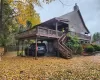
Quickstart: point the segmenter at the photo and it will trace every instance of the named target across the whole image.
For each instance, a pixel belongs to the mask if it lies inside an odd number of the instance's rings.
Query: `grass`
[[[0,63],[0,80],[100,80],[100,56],[90,56],[84,57],[80,56],[82,57],[75,57],[71,59],[66,60],[66,59],[54,57],[42,57],[37,59],[39,60],[34,60],[34,58],[32,57],[3,57],[1,62]]]

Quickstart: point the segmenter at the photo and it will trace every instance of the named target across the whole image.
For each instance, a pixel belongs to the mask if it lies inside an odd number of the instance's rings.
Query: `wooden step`
[[[71,49],[68,48],[65,44],[67,36],[68,35],[64,34],[58,39],[58,47],[56,44],[55,47],[56,48],[59,50],[63,57],[69,59],[67,58],[71,58],[72,55],[70,54],[72,54]],[[57,41],[56,42],[57,44]]]

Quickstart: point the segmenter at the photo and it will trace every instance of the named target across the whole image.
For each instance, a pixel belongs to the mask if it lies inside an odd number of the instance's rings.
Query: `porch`
[[[62,31],[50,29],[45,27],[37,26],[38,27],[28,30],[27,30],[16,35],[16,38],[19,39],[23,39],[28,38],[28,40],[31,36],[31,38],[35,38],[36,36],[39,37],[50,39],[51,38],[52,39],[56,39],[60,38],[63,33]],[[76,36],[79,38],[77,39],[84,40],[90,41],[91,40],[91,36],[90,36],[83,34],[78,33],[70,31],[69,30],[69,34],[72,36]]]

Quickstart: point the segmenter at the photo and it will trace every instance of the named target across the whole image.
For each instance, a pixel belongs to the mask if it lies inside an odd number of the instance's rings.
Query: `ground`
[[[32,57],[10,57],[6,56],[2,57],[2,61],[0,61],[0,80],[100,80],[100,56],[98,55],[94,56],[80,56],[74,57],[71,59],[66,59],[54,57],[41,57],[37,59],[39,60],[36,60]]]

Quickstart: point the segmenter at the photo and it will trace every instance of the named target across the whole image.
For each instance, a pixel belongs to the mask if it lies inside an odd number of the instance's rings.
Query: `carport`
[[[17,46],[18,44],[17,51],[18,55],[19,53],[19,44],[23,45],[22,46],[22,54],[24,49],[23,46],[24,42],[25,44],[25,40],[29,40],[27,41],[34,39],[36,46],[35,55],[35,59],[37,59],[37,45],[38,41],[44,42],[42,41],[47,41],[47,43],[51,43],[53,45],[49,46],[48,45],[48,50],[50,50],[50,48],[53,48],[54,42],[54,41],[58,41],[58,40],[62,35],[63,34],[62,29],[66,29],[64,28],[68,27],[68,20],[63,20],[60,18],[54,18],[52,19],[47,21],[43,23],[37,25],[32,28],[25,31],[21,32],[16,35],[16,39],[18,40]]]

